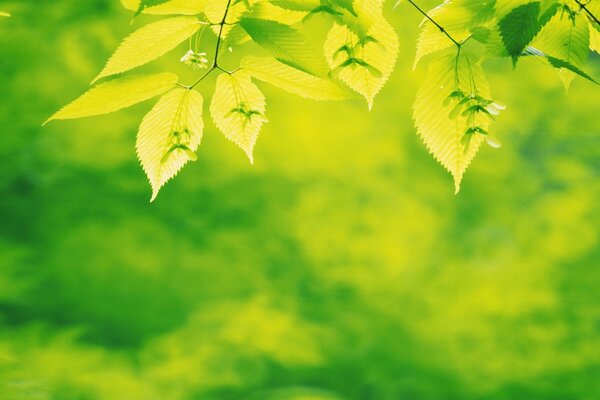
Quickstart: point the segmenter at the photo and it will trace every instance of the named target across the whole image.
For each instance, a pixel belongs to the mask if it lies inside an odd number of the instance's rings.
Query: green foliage
[[[104,68],[94,81],[111,75],[118,74],[143,65],[159,57],[172,50],[183,41],[197,32],[200,27],[199,21],[194,17],[183,16],[170,18],[158,21],[139,29],[127,37],[111,57]]]
[[[341,100],[353,97],[350,93],[329,80],[318,77],[295,68],[268,57],[258,57],[251,56],[244,58],[241,62],[241,67],[249,72],[253,78],[265,82],[299,96],[315,100]]]
[[[405,3],[393,14],[389,2],[384,13],[398,34],[400,50],[395,70],[369,114],[362,99],[329,103],[307,100],[252,78],[266,97],[269,123],[264,125],[255,150],[255,167],[248,167],[246,156],[214,127],[209,111],[216,71],[193,89],[204,96],[204,134],[198,157],[163,187],[151,208],[142,204],[151,197],[147,180],[132,151],[140,121],[158,98],[112,114],[39,126],[40,122],[82,93],[126,33],[160,17],[142,13],[133,23],[115,0],[56,0],[1,3],[0,7],[13,15],[0,21],[1,75],[0,208],[0,400],[256,400],[312,397],[341,400],[581,400],[600,392],[598,361],[600,186],[598,179],[598,108],[600,93],[591,83],[577,77],[566,95],[553,67],[540,64],[541,57],[523,56],[513,72],[510,56],[482,63],[493,97],[511,105],[487,131],[504,142],[501,150],[492,150],[484,143],[463,179],[460,197],[454,197],[448,173],[433,160],[414,131],[412,106],[417,88],[423,84],[430,57],[411,73],[419,16]],[[183,46],[158,61],[123,76],[173,71],[188,85],[205,72],[178,62],[189,48]],[[233,71],[239,59],[266,57],[263,50],[249,42],[230,51],[223,46],[222,66]],[[324,38],[330,28],[329,16],[318,14],[296,28],[310,40]],[[197,49],[212,62],[214,36],[208,26]],[[584,70],[597,78],[600,67],[596,55]],[[455,55],[451,43],[445,56]]]
[[[197,160],[195,152],[201,141],[204,125],[202,117],[203,98],[197,91],[177,88],[162,96],[160,100],[144,118],[140,126],[136,145],[138,157],[150,181],[153,191],[151,202],[155,199],[161,187],[170,179],[190,160]]]
[[[531,2],[517,7],[501,18],[498,23],[505,48],[515,64],[517,60],[539,31],[539,24],[538,19],[540,12],[540,2]]]
[[[170,73],[158,73],[160,74],[142,75],[119,78],[97,85],[49,118],[47,122],[57,119],[72,119],[109,113],[125,108],[152,98],[174,88],[178,80],[177,75]]]
[[[383,0],[122,0],[123,5],[137,14],[175,15],[143,26],[124,39],[95,80],[125,72],[148,63],[167,53],[190,37],[190,46],[180,61],[194,68],[208,70],[191,85],[177,84],[190,91],[213,71],[221,72],[211,104],[211,113],[219,129],[246,152],[250,160],[261,127],[264,122],[264,98],[251,79],[261,80],[300,96],[318,100],[336,100],[350,97],[342,86],[346,86],[366,99],[369,110],[392,73],[400,50],[398,37],[390,23],[383,17]],[[414,66],[425,60],[429,63],[427,79],[417,96],[414,109],[417,131],[433,155],[454,177],[457,192],[465,171],[483,140],[498,148],[500,142],[487,131],[498,112],[484,82],[482,65],[487,59],[510,57],[514,67],[522,56],[537,59],[557,70],[566,88],[576,74],[594,83],[594,79],[583,70],[590,50],[598,51],[600,36],[596,15],[599,11],[598,2],[584,3],[577,0],[529,0],[485,1],[465,0],[447,1],[427,13],[412,0],[406,1],[424,16],[417,42]],[[135,78],[130,81],[102,83],[50,119],[66,119],[111,112],[162,93],[165,88],[158,83],[155,89],[147,87],[148,81],[140,80],[138,88]],[[248,42],[254,43],[273,58],[251,58],[237,59],[241,71],[222,68],[223,50],[237,48]],[[323,53],[312,45],[303,34],[307,22],[318,15],[333,24],[323,38]],[[200,52],[197,46],[207,26],[215,35],[214,52]],[[111,91],[128,90],[132,95],[110,100],[92,109],[102,96],[111,98]],[[153,199],[163,183],[178,171],[182,164],[177,162],[177,168],[169,168],[168,178],[155,179]],[[448,113],[449,102],[455,102],[452,113]]]
[[[242,18],[239,22],[240,26],[247,32],[252,39],[266,51],[280,61],[305,72],[310,73],[314,70],[314,62],[309,61],[314,53],[307,46],[305,40],[297,30],[287,25],[278,22],[254,18]]]
[[[265,97],[258,88],[252,83],[250,74],[245,69],[231,74],[224,73],[218,77],[215,90],[210,107],[210,111],[215,124],[224,135],[228,139],[240,147],[247,155],[251,163],[253,162],[253,151],[260,129],[267,120],[265,116]]]

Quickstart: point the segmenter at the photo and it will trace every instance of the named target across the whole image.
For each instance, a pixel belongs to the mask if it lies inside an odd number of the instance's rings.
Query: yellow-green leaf
[[[451,114],[455,105],[447,102],[448,96],[458,88],[467,94],[473,94],[476,87],[476,94],[489,98],[489,88],[480,66],[470,60],[467,54],[462,54],[457,64],[455,55],[447,55],[431,62],[423,86],[419,89],[414,106],[414,118],[418,133],[431,153],[454,177],[455,189],[458,193],[464,173],[476,154],[483,140],[483,135],[474,135],[466,151],[461,141],[468,127],[466,118],[461,115],[452,118]],[[487,130],[490,122],[484,119],[477,124]]]
[[[589,25],[585,14],[580,13],[571,18],[567,13],[559,12],[550,20],[542,30],[540,34],[533,44],[534,47],[538,48],[546,54],[563,61],[577,68],[582,68],[585,64],[589,55],[590,39]],[[575,74],[571,71],[564,68],[559,68],[559,76],[567,89]]]
[[[307,98],[317,100],[342,100],[352,97],[352,93],[344,89],[332,81],[320,78],[289,66],[269,57],[257,57],[249,56],[242,60],[241,66],[251,74],[253,78],[263,81],[291,93]]]
[[[137,138],[136,148],[138,157],[152,187],[152,195],[151,202],[155,199],[161,187],[170,179],[190,160],[196,160],[195,153],[201,141],[204,127],[202,118],[203,98],[197,91],[180,88],[176,88],[163,95],[155,106],[144,118],[140,126]]]
[[[211,26],[215,35],[221,34],[221,39],[231,41],[235,43],[241,43],[247,41],[247,36],[237,22],[239,21],[240,17],[248,11],[247,4],[250,2],[240,1],[236,2],[232,0],[230,3],[228,0],[207,0],[204,13],[208,21],[214,24],[219,24],[222,20],[228,7],[226,23],[228,24],[223,26],[221,31],[221,26],[217,25]],[[230,36],[235,36],[235,38],[230,38]]]
[[[131,106],[162,94],[175,87],[178,77],[172,73],[161,73],[157,74],[134,76],[119,78],[97,85],[69,104],[64,107],[48,119],[45,123],[54,120],[59,120],[74,119],[84,117],[109,113]]]
[[[124,72],[147,63],[163,55],[173,49],[183,41],[195,33],[201,26],[197,18],[189,16],[175,17],[169,18],[152,23],[137,30],[126,38],[111,57],[104,68],[95,80],[108,76]]]
[[[267,122],[265,115],[265,98],[256,85],[252,84],[250,72],[244,70],[240,70],[233,74],[221,74],[217,79],[216,88],[211,103],[210,109],[212,117],[216,125],[226,138],[238,145],[247,155],[253,164],[253,149],[263,123]]]
[[[591,50],[596,52],[600,54],[600,31],[595,28],[594,26],[595,22],[591,21],[588,21],[589,25],[590,39],[590,43],[589,45]]]
[[[429,11],[428,15],[444,28],[453,38],[459,42],[463,41],[470,35],[469,28],[470,23],[479,10],[473,10],[473,5],[465,4],[465,1],[456,1],[452,2],[445,2]],[[424,19],[421,24],[416,46],[416,54],[413,66],[414,69],[424,57],[455,45],[440,29],[427,19]]]
[[[194,15],[202,12],[206,4],[207,0],[171,0],[154,6],[147,7],[142,10],[143,14],[158,15],[179,14],[182,15]],[[141,0],[121,0],[121,2],[126,9],[133,11],[138,11]]]
[[[331,70],[342,81],[367,100],[370,110],[372,107],[374,98],[384,85],[393,70],[398,53],[398,38],[392,27],[384,18],[380,17],[371,26],[367,33],[368,37],[374,39],[361,44],[361,38],[346,26],[335,23],[328,34],[324,47],[325,55]],[[341,51],[344,47],[348,47],[348,51]],[[356,61],[348,64],[348,61]]]

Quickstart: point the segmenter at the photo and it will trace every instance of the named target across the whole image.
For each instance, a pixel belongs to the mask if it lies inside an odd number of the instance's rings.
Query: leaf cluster
[[[224,136],[243,150],[252,163],[254,147],[263,124],[267,122],[265,97],[255,82],[265,82],[294,94],[316,100],[343,100],[358,94],[366,100],[369,108],[393,71],[399,49],[398,35],[384,16],[384,0],[122,0],[123,6],[135,14],[157,15],[159,19],[137,29],[123,40],[94,81],[101,81],[79,98],[63,108],[49,119],[70,119],[112,112],[158,96],[160,100],[143,119],[138,133],[137,154],[152,186],[154,199],[161,187],[189,161],[194,161],[203,135],[203,96],[196,86],[213,72],[219,74],[209,108],[214,123]],[[558,0],[448,0],[426,13],[413,0],[407,0],[423,17],[416,46],[415,67],[426,62],[428,73],[414,104],[414,118],[417,131],[432,154],[453,175],[457,192],[464,173],[483,142],[499,148],[501,142],[489,132],[495,118],[505,107],[493,98],[485,78],[483,63],[490,58],[509,57],[516,68],[522,58],[536,60],[556,70],[567,88],[575,75],[596,83],[584,69],[590,50],[599,52],[600,28],[595,17],[600,11],[600,1]],[[190,44],[180,58],[181,62],[204,72],[191,84],[182,83],[175,74],[121,75],[173,51],[186,41]],[[228,71],[218,62],[225,48],[231,50],[247,42],[257,44],[261,54],[242,57],[236,70]],[[302,32],[306,20],[322,18],[331,24],[320,49],[309,44]],[[214,46],[211,50],[198,48],[204,33],[214,36]]]

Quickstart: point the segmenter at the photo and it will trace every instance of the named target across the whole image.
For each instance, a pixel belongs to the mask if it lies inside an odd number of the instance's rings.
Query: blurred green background
[[[600,88],[578,78],[566,95],[556,74],[539,65],[523,63],[514,73],[508,60],[486,65],[495,97],[509,106],[494,128],[505,146],[499,150],[483,148],[464,178],[462,191],[455,197],[451,177],[427,153],[412,125],[411,106],[425,71],[411,71],[419,15],[406,5],[388,15],[400,36],[400,57],[394,74],[369,113],[363,101],[320,103],[300,99],[264,85],[270,122],[264,127],[256,149],[254,166],[208,122],[198,162],[190,164],[149,205],[150,189],[134,153],[136,129],[150,102],[107,116],[40,126],[51,113],[83,92],[124,35],[138,25],[116,0],[0,1],[0,8],[14,15],[0,24],[0,399],[113,400],[207,400],[600,399],[599,141]],[[155,63],[154,70],[175,70],[188,82],[195,75],[177,62],[185,47]],[[588,70],[600,77],[600,58],[592,57]],[[214,79],[198,87],[208,95]]]

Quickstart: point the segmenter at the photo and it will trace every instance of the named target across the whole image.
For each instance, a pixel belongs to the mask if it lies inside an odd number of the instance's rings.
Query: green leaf
[[[254,78],[265,82],[294,94],[307,98],[317,100],[341,100],[351,98],[352,94],[342,88],[334,82],[311,75],[282,63],[272,58],[264,57],[254,57],[250,56],[243,59],[241,63],[241,67],[248,71]]]
[[[540,2],[532,2],[520,6],[513,9],[500,20],[498,24],[503,42],[508,54],[513,60],[513,65],[515,65],[519,57],[527,46],[534,38],[539,31],[541,27],[538,21],[538,17],[540,13]]]
[[[460,43],[470,37],[474,28],[485,28],[493,16],[496,5],[496,0],[483,0],[479,1],[467,0],[455,0],[453,1],[446,1],[428,12],[427,14],[445,29],[447,33]],[[415,68],[423,58],[448,48],[456,46],[436,25],[426,18],[424,18],[421,24],[421,28],[417,42],[417,49],[413,68]]]
[[[600,24],[593,19],[588,13],[586,16],[588,21],[590,36],[590,50],[594,51],[600,54]],[[600,18],[600,1],[596,0],[587,4],[586,7],[591,14],[596,18]]]
[[[217,24],[221,22],[227,9],[227,17],[226,21],[227,25],[224,25],[221,32],[221,25],[213,25],[211,30],[217,35],[221,34],[221,40],[226,40],[228,45],[236,44],[244,42],[248,40],[248,36],[240,27],[237,23],[241,17],[248,12],[247,2],[243,1],[235,2],[232,0],[231,4],[228,0],[207,0],[204,12],[207,20],[213,24]]]
[[[587,19],[583,13],[579,13],[572,15],[563,10],[562,12],[558,13],[548,22],[532,45],[540,50],[545,54],[574,67],[580,69],[584,66],[587,60],[589,53],[590,42],[589,27]],[[559,75],[567,89],[575,74],[572,70],[560,67]]]
[[[137,138],[136,147],[138,157],[152,187],[152,195],[151,202],[155,199],[162,186],[170,179],[175,176],[188,161],[196,158],[195,153],[201,141],[204,127],[202,118],[203,98],[197,91],[180,88],[176,88],[163,95],[155,106],[144,118],[140,126]]]
[[[307,12],[312,10],[320,5],[320,0],[270,0],[270,4],[271,3],[276,6],[287,10],[298,11],[305,11]]]
[[[469,55],[463,51],[458,62],[455,55],[446,55],[433,61],[429,65],[423,86],[419,89],[414,106],[414,118],[418,133],[433,156],[439,162],[453,175],[456,193],[458,192],[464,174],[468,166],[476,154],[483,140],[483,135],[474,135],[466,149],[461,140],[469,127],[469,116],[460,115],[453,111],[457,105],[446,100],[455,93],[472,93],[474,84],[478,95],[486,98],[490,97],[488,85],[486,81],[481,67],[476,63],[471,62]],[[490,122],[490,118],[485,116],[478,120],[477,125],[487,133]]]
[[[369,41],[360,44],[360,38],[346,26],[335,23],[329,33],[324,45],[325,56],[332,72],[343,82],[366,99],[370,110],[372,107],[374,98],[384,85],[393,70],[398,53],[398,38],[392,27],[384,18],[380,17],[369,29],[368,34],[375,42]],[[346,51],[340,51],[345,45],[352,49],[353,57]]]
[[[152,61],[173,49],[183,41],[195,33],[200,27],[198,19],[190,16],[177,17],[169,18],[152,23],[137,30],[126,38],[111,57],[102,71],[94,80],[95,81],[104,77],[124,72],[140,66]]]
[[[116,111],[144,101],[162,94],[175,87],[178,79],[177,75],[170,73],[160,73],[158,74],[134,76],[115,79],[98,85],[92,88],[49,118],[44,124],[52,120],[64,120],[104,114]]]
[[[265,98],[256,85],[252,84],[250,72],[244,70],[240,70],[233,74],[222,74],[217,78],[216,87],[211,103],[210,110],[214,123],[225,137],[240,147],[247,155],[251,163],[253,163],[253,150],[263,123],[267,122],[265,115]]]
[[[309,73],[315,74],[316,61],[314,55],[309,48],[305,39],[302,34],[290,26],[273,21],[254,18],[241,18],[240,24],[253,40],[272,56],[284,63]]]
[[[166,15],[170,14],[189,15],[195,15],[202,12],[206,4],[207,0],[157,0],[153,2],[147,0],[143,1],[137,0],[121,0],[121,2],[126,9],[139,13],[155,15]]]
[[[357,16],[357,12],[354,8],[354,4],[355,2],[352,0],[330,0],[333,5],[345,10],[349,13],[355,16]],[[377,1],[377,7],[378,5],[383,3],[378,1]],[[356,3],[359,4],[361,2],[357,1]],[[371,0],[372,4],[374,2]]]
[[[275,21],[287,25],[293,25],[301,21],[306,16],[306,12],[302,11],[298,11],[282,8],[267,1],[259,0],[258,2],[252,5],[250,9],[244,15],[244,17],[251,18],[256,18],[266,20]]]
[[[591,50],[599,54],[600,54],[600,31],[596,30],[593,26],[596,22],[589,22],[588,20],[590,27],[590,50]]]
[[[531,46],[530,46],[524,51],[523,56],[533,56],[545,60],[549,66],[559,69],[565,69],[586,79],[594,83],[598,84],[598,82],[588,74],[572,64],[560,59],[550,56]]]

